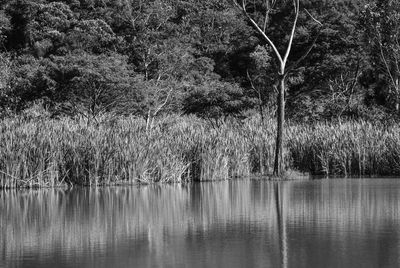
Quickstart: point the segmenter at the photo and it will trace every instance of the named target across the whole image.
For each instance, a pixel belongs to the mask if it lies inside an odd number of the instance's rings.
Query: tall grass
[[[353,176],[371,176],[375,175],[388,176],[396,176],[400,175],[400,127],[397,125],[391,125],[387,126],[383,124],[360,121],[361,122],[347,122],[343,124],[321,123],[311,126],[304,125],[296,126],[292,126],[288,128],[288,142],[287,147],[289,148],[294,167],[315,174]]]
[[[141,119],[125,118],[103,119],[99,124],[88,124],[83,120],[63,119],[59,120],[47,119],[26,120],[22,119],[5,119],[0,122],[0,188],[29,187],[51,187],[71,184],[88,185],[121,184],[215,180],[271,173],[273,165],[275,122],[269,118],[262,126],[257,118],[251,118],[244,122],[228,122],[217,128],[212,127],[204,121],[191,117],[178,117],[170,116],[160,121],[150,132],[146,132],[145,122]],[[352,176],[357,175],[400,175],[400,127],[396,125],[387,126],[365,122],[348,122],[343,124],[321,123],[314,125],[288,124],[286,133],[285,156],[285,165],[287,169],[293,169],[314,174]]]

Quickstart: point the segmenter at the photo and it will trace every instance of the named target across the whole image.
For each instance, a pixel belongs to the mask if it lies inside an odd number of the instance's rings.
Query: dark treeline
[[[0,7],[0,112],[3,116],[38,106],[43,107],[50,115],[77,114],[93,117],[106,112],[138,115],[150,120],[156,116],[166,112],[191,113],[209,119],[231,116],[244,116],[249,109],[256,111],[274,110],[276,99],[276,64],[271,49],[229,0],[68,0],[60,1],[38,0],[1,0]],[[398,1],[376,0],[372,1],[360,0],[305,0],[300,2],[300,14],[289,62],[296,62],[318,36],[310,53],[290,74],[287,81],[287,113],[290,118],[309,121],[344,118],[385,119],[399,116],[400,94],[400,44],[400,5]],[[253,0],[246,4],[253,17],[264,17],[267,4],[274,4],[265,23],[269,35],[281,52],[285,50],[293,17],[292,1]],[[323,24],[316,28],[315,19]]]

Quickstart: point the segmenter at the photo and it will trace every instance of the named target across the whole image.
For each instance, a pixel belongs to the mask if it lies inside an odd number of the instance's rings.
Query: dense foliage
[[[275,62],[268,47],[249,25],[241,13],[227,0],[65,0],[61,1],[39,0],[0,1],[0,114],[6,115],[25,111],[36,105],[42,105],[50,115],[68,114],[75,115],[79,114],[95,120],[101,113],[132,114],[142,116],[150,122],[158,115],[166,112],[191,113],[213,120],[230,116],[245,116],[250,109],[257,111],[274,110],[276,90]],[[296,62],[313,41],[314,36],[319,36],[310,53],[291,73],[288,81],[287,108],[290,117],[305,120],[352,118],[396,118],[399,114],[400,98],[399,67],[400,5],[395,1],[382,1],[346,0],[330,1],[302,0],[300,9],[299,26],[296,31],[293,50],[288,61]],[[281,51],[286,45],[293,15],[291,1],[274,1],[276,6],[271,12],[267,25],[269,34]],[[264,14],[266,0],[254,0],[248,9],[257,17]],[[316,28],[315,19],[324,25]]]

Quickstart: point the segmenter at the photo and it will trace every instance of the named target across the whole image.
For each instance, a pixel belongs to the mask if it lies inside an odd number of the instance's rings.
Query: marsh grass
[[[150,132],[146,130],[145,122],[141,119],[127,118],[102,119],[97,124],[88,124],[84,119],[5,119],[0,122],[0,188],[31,187],[55,187],[69,185],[99,185],[197,181],[214,180],[270,174],[273,166],[275,120],[267,119],[262,126],[257,118],[251,118],[244,122],[226,122],[216,129],[198,118],[170,116],[159,121]],[[288,123],[285,148],[285,167],[303,172],[331,176],[400,175],[400,128],[396,125],[388,126],[366,122],[347,122],[342,124],[336,123],[320,123],[313,125],[307,125]]]

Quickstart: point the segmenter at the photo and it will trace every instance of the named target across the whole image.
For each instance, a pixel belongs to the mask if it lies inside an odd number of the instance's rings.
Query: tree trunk
[[[280,74],[279,81],[279,90],[277,102],[278,107],[277,116],[277,133],[276,140],[275,155],[274,170],[273,174],[276,176],[281,176],[283,172],[283,142],[284,137],[283,136],[285,116],[285,76],[282,74]]]

